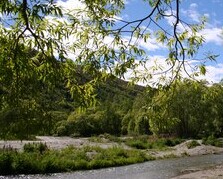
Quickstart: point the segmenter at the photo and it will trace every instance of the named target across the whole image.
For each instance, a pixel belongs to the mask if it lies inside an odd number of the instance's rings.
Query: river
[[[147,162],[139,164],[135,164],[127,166],[117,167],[95,170],[84,171],[80,171],[68,173],[60,173],[48,175],[22,175],[16,176],[0,177],[0,179],[40,179],[38,178],[47,179],[168,179],[178,175],[185,171],[196,170],[208,168],[219,164],[223,164],[223,153],[218,154],[207,155],[188,157],[168,159],[152,161]]]

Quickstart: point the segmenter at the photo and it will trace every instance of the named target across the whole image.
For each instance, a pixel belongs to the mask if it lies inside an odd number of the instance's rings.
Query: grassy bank
[[[199,155],[200,147],[199,151],[195,148],[199,146],[204,148],[207,153],[200,153],[203,154],[214,153],[223,150],[215,149],[215,148],[207,150],[204,145],[214,145],[219,147],[223,147],[223,141],[212,137],[210,137],[203,139],[202,143],[197,140],[189,140],[187,141],[183,139],[173,138],[161,138],[153,136],[133,136],[117,137],[105,134],[97,137],[85,138],[80,144],[81,138],[75,139],[68,139],[71,140],[70,145],[75,145],[77,148],[71,146],[61,149],[55,148],[56,150],[52,150],[52,143],[48,141],[49,147],[43,143],[37,143],[37,140],[34,144],[27,143],[23,146],[23,150],[20,149],[16,150],[8,146],[0,150],[0,175],[32,174],[43,173],[49,173],[66,172],[78,170],[86,170],[125,165],[143,162],[159,158],[164,158],[185,156],[185,154],[190,155]],[[181,143],[183,144],[176,147],[178,148],[169,148]],[[65,146],[69,145],[68,143],[63,143],[63,139],[61,145]],[[79,140],[79,143],[74,141],[72,140]],[[60,139],[56,139],[57,143]]]
[[[50,150],[45,144],[39,143],[41,144],[29,144],[24,146],[23,152],[18,152],[12,149],[2,149],[0,152],[0,175],[29,174],[46,173],[69,172],[67,171],[84,170],[102,168],[115,166],[119,166],[142,162],[154,159],[140,151],[136,150],[125,150],[119,147],[115,147],[106,149],[103,149],[99,147],[87,147],[81,148],[68,147],[62,150]]]

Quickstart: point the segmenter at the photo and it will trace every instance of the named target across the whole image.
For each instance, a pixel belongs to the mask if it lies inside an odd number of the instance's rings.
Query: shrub
[[[147,135],[143,135],[145,136],[136,136],[133,138],[131,138],[123,140],[126,144],[127,145],[134,148],[141,149],[165,149],[167,147],[174,146],[184,141],[185,140],[180,139],[162,138],[151,138]]]
[[[44,154],[42,153],[48,150],[48,148],[46,144],[47,143],[27,143],[29,144],[25,144],[23,148],[24,152],[37,152],[41,154]]]
[[[13,156],[14,152],[3,152],[1,153],[0,154],[0,174],[3,175],[7,175],[13,173],[13,169],[12,165],[13,161]]]
[[[193,140],[187,143],[187,148],[190,149],[194,148],[201,145],[200,144],[200,143],[195,140]]]
[[[38,147],[34,146],[34,149],[32,145],[27,145],[26,149],[22,152],[9,151],[5,152],[3,150],[0,154],[0,175],[28,174],[45,173],[67,172],[68,171],[80,170],[98,168],[117,166],[147,161],[153,159],[140,151],[134,150],[126,150],[122,148],[116,147],[104,149],[97,147],[92,147],[88,146],[81,149],[72,147],[69,147],[60,151],[56,150],[47,150],[47,152],[40,153]],[[91,152],[95,153],[90,157],[86,154]]]
[[[144,142],[140,140],[129,140],[131,141],[127,141],[126,144],[131,147],[138,149],[144,149],[151,148],[150,145],[149,146],[147,142]]]
[[[210,145],[218,147],[223,147],[223,142],[216,138],[212,135],[206,138],[203,138],[202,141],[202,143],[206,145]]]
[[[141,114],[136,117],[135,126],[135,130],[134,128],[135,133],[140,134],[150,134],[151,132],[149,130],[149,121],[148,117],[144,114]]]
[[[75,122],[73,121],[69,121],[63,120],[65,121],[59,121],[56,125],[54,133],[55,134],[59,136],[70,136],[70,135],[75,133],[75,128],[74,130]]]
[[[128,133],[128,125],[130,121],[133,117],[133,116],[130,112],[126,114],[123,118],[121,124],[122,128],[121,126],[121,132],[124,136],[125,135]]]
[[[15,174],[32,174],[41,173],[41,169],[40,171],[41,166],[38,161],[38,157],[35,155],[31,153],[20,153],[19,155],[15,155],[13,159],[13,169]]]
[[[54,173],[59,172],[66,171],[65,165],[63,165],[67,162],[66,161],[58,158],[54,153],[51,153],[51,154],[44,156],[44,157],[41,162],[42,169],[41,169],[43,173]]]
[[[101,122],[103,117],[102,117],[103,115],[98,113],[94,114],[81,113],[81,114],[72,113],[68,118],[68,124],[71,124],[71,127],[67,126],[68,129],[68,127],[71,129],[66,132],[70,135],[75,133],[76,134],[80,134],[80,136],[88,136],[95,135],[103,133],[102,130],[101,126]]]

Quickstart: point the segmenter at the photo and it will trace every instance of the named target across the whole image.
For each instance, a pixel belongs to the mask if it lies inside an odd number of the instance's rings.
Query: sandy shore
[[[189,140],[170,149],[170,151],[163,151],[156,152],[155,156],[157,157],[161,157],[162,158],[169,155],[169,156],[173,155],[179,157],[186,155],[189,156],[201,155],[214,154],[221,153],[223,152],[223,148],[216,147],[212,146],[203,145],[199,139],[198,141],[200,144],[201,145],[194,148],[188,149],[187,144],[188,143],[192,141],[190,140]],[[189,171],[185,171],[180,175],[176,177],[172,178],[173,179],[223,179],[223,163],[222,165],[216,166],[206,169],[200,169],[202,170],[197,169],[197,168],[193,170],[193,169]]]
[[[223,179],[223,164],[209,169],[193,172],[187,174],[183,174],[179,176],[172,178],[173,179]]]

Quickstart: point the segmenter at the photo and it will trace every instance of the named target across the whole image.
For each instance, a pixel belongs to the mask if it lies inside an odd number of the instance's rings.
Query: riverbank
[[[0,148],[12,148],[18,151],[22,151],[24,146],[29,143],[42,143],[47,145],[51,149],[56,150],[60,150],[70,146],[77,148],[81,148],[89,146],[92,147],[99,147],[104,149],[116,147],[120,147],[127,150],[135,149],[141,150],[151,156],[157,159],[164,158],[176,157],[189,156],[202,155],[213,154],[223,152],[223,147],[217,147],[209,145],[204,145],[201,140],[188,140],[173,146],[165,146],[165,149],[161,148],[152,149],[152,146],[146,147],[139,146],[140,143],[137,143],[134,145],[127,145],[127,142],[122,141],[132,139],[133,142],[135,139],[130,137],[128,139],[124,138],[121,139],[117,137],[111,138],[102,137],[80,138],[63,137],[43,136],[37,136],[35,141],[20,141],[16,140],[12,141],[0,141]],[[196,142],[196,146],[190,146],[194,141]]]
[[[169,147],[168,150],[160,151],[152,151],[148,150],[148,154],[158,159],[161,158],[181,157],[188,156],[206,155],[209,154],[215,154],[223,152],[223,148],[209,145],[204,145],[201,140],[187,140],[187,141],[173,147]],[[189,147],[191,143],[193,143],[195,141],[197,142],[197,145],[192,147]]]
[[[142,162],[150,160],[188,156],[204,155],[209,154],[215,154],[223,152],[223,148],[208,145],[204,145],[201,140],[188,140],[183,142],[179,139],[152,139],[154,138],[146,139],[150,136],[138,137],[140,138],[126,137],[119,138],[110,136],[106,136],[87,138],[54,137],[46,136],[38,136],[35,141],[0,141],[0,149],[11,151],[17,151],[20,153],[14,153],[6,158],[3,157],[4,160],[9,159],[12,165],[6,168],[11,168],[16,175],[17,169],[12,167],[19,167],[19,173],[26,172],[29,173],[36,173],[61,172],[99,168],[125,165]],[[34,149],[30,143],[39,144],[44,144]],[[181,173],[183,174],[193,172],[196,170],[192,170]],[[28,172],[26,166],[30,167],[33,166]],[[37,159],[37,163],[31,163]],[[21,157],[17,156],[21,153]],[[3,162],[1,166],[5,166]],[[24,169],[20,167],[24,165]],[[34,159],[30,160],[31,156]],[[10,174],[11,170],[7,173]],[[44,146],[48,146],[45,149]],[[24,148],[26,149],[24,154]]]
[[[197,171],[192,171],[194,170],[189,171],[185,171],[186,173],[187,174],[183,174],[179,176],[172,178],[173,179],[202,179],[200,178],[207,179],[222,179],[223,177],[223,164],[221,165],[217,165],[219,166],[212,167],[208,169]]]

